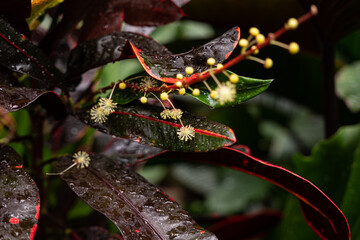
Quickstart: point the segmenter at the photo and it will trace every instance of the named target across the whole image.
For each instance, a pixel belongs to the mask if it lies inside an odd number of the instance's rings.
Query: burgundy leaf
[[[0,1],[0,17],[3,18],[9,23],[16,29],[22,33],[28,36],[29,36],[30,32],[26,21],[26,18],[30,17],[31,9],[31,0],[12,0],[10,1]]]
[[[27,74],[32,77],[43,82],[46,88],[47,87],[55,84],[61,82],[63,77],[61,73],[54,67],[46,56],[22,34],[18,32],[8,23],[4,20],[0,18],[0,63],[6,67],[16,72]]]
[[[236,140],[235,136],[232,130],[225,125],[206,119],[206,118],[193,115],[185,111],[181,118],[184,125],[191,125],[194,129],[195,135],[191,140],[185,141],[179,139],[178,132],[182,125],[175,120],[169,119],[165,120],[160,117],[163,108],[148,105],[138,104],[120,105],[108,118],[106,122],[100,124],[94,122],[91,118],[89,109],[77,112],[77,117],[86,124],[95,128],[107,134],[123,138],[127,138],[142,143],[165,149],[176,151],[211,151],[226,146],[232,145]]]
[[[198,225],[194,221],[185,210],[155,186],[151,184],[135,172],[124,168],[120,162],[97,154],[92,154],[90,166],[84,169],[73,168],[61,175],[62,179],[66,181],[69,186],[75,193],[92,207],[102,213],[114,222],[125,239],[218,239],[215,236]],[[63,157],[58,160],[58,171],[63,170],[72,164],[71,157]]]
[[[9,146],[0,145],[0,181],[2,184],[0,190],[0,214],[1,218],[0,227],[0,239],[33,239],[37,228],[40,206],[40,195],[35,183],[22,167],[22,160],[18,154]]]
[[[149,0],[145,1],[139,0],[125,0],[123,1],[125,13],[125,22],[133,25],[140,26],[157,26],[166,24],[180,19],[184,14],[181,8],[176,5],[172,0]]]
[[[217,63],[221,63],[229,57],[237,45],[240,35],[240,30],[238,27],[234,27],[219,37],[204,45],[185,53],[173,55],[162,55],[156,54],[150,55],[143,51],[141,46],[139,46],[132,42],[132,49],[139,61],[150,76],[154,78],[165,82],[172,83],[178,81],[175,76],[179,73],[183,74],[183,76],[186,76],[185,67],[190,66],[194,68],[194,74],[190,77],[196,77],[199,73],[208,69],[207,60],[209,58],[214,58]]]
[[[210,153],[190,153],[168,152],[160,156],[164,157],[191,160],[195,160],[223,166],[235,169],[261,178],[279,186],[291,193],[298,198],[303,206],[305,216],[308,223],[322,239],[350,239],[350,229],[346,218],[339,208],[319,189],[313,184],[307,180],[284,168],[262,161],[237,150],[227,147],[226,147]]]
[[[57,119],[61,118],[66,115],[66,110],[64,105],[59,96],[55,92],[38,89],[32,89],[23,87],[19,88],[5,87],[0,85],[0,107],[9,112],[16,111],[21,109],[27,106],[37,100],[39,100],[42,105],[52,113],[54,114]]]
[[[79,42],[82,42],[116,32],[120,32],[123,23],[124,17],[124,9],[122,4],[119,4],[119,1],[109,0],[111,1],[96,1],[96,2],[89,13],[85,18],[83,27],[81,29],[81,33],[79,38]]]
[[[158,42],[147,36],[135,33],[127,32],[118,32],[91,40],[78,45],[77,47],[73,49],[70,55],[68,65],[68,76],[77,76],[88,70],[105,64],[110,62],[114,62],[124,58],[128,58],[131,53],[129,45],[125,44],[129,41],[142,47],[144,52],[150,54],[171,54],[171,52]]]
[[[219,239],[224,240],[232,240],[251,239],[263,235],[276,225],[281,219],[282,215],[280,212],[267,210],[258,213],[242,215],[232,216],[220,221],[209,228],[209,230],[215,234]]]

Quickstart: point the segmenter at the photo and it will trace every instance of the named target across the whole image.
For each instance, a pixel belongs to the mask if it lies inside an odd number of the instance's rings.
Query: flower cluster
[[[115,88],[116,84],[115,83],[109,98],[100,98],[100,99],[97,105],[93,106],[90,111],[90,115],[92,120],[96,123],[103,123],[107,121],[107,116],[114,112],[117,105],[111,98]]]

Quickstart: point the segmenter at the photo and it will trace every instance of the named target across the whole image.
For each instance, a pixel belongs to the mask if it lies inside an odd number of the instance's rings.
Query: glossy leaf
[[[0,145],[0,180],[1,184],[0,193],[1,198],[0,203],[0,214],[1,218],[0,227],[0,239],[33,239],[37,228],[40,206],[40,198],[39,191],[35,183],[22,167],[23,162],[19,155],[9,146]]]
[[[359,112],[360,110],[360,60],[350,65],[344,67],[338,72],[336,80],[336,92],[339,97],[343,99],[349,109],[354,113]]]
[[[270,230],[281,220],[282,214],[279,212],[268,210],[257,213],[232,216],[222,220],[211,226],[210,226],[209,230],[212,232],[222,240],[233,240],[252,239],[259,236],[266,234],[266,232]]]
[[[178,81],[175,76],[180,73],[186,76],[185,69],[188,66],[193,66],[195,75],[208,69],[207,60],[209,58],[214,58],[217,63],[221,63],[228,58],[237,45],[240,35],[240,30],[238,27],[234,27],[219,37],[200,47],[189,51],[189,52],[173,55],[149,55],[141,49],[141,46],[137,46],[136,43],[132,43],[132,49],[139,61],[150,76],[156,79],[171,83]]]
[[[24,88],[26,87],[20,88],[5,87],[0,85],[0,107],[6,111],[10,112],[19,110],[27,106],[37,100],[39,100],[42,105],[51,112],[58,118],[63,117],[66,113],[65,105],[63,103],[60,98],[55,92],[38,89]]]
[[[115,33],[91,40],[78,45],[77,47],[73,49],[69,58],[68,67],[68,75],[72,76],[76,76],[88,70],[108,63],[117,61],[129,57],[130,51],[126,51],[127,42],[130,41],[138,45],[143,47],[144,51],[149,54],[170,54],[169,50],[168,50],[158,42],[147,36],[135,33],[127,32],[118,32],[120,33]]]
[[[169,152],[164,153],[161,157],[180,159],[193,160],[219,165],[242,171],[261,178],[279,186],[291,193],[300,200],[301,204],[306,206],[306,211],[304,211],[304,215],[308,223],[322,239],[350,239],[350,229],[346,218],[339,208],[319,189],[309,181],[284,168],[262,161],[237,150],[226,147],[210,153],[191,153]]]
[[[25,19],[29,17],[30,16],[31,6],[31,0],[13,0],[11,1],[0,1],[0,17],[3,18],[9,23],[16,29],[22,33],[28,36],[30,32],[26,22]]]
[[[32,77],[43,82],[45,86],[49,86],[53,85],[62,81],[62,74],[54,67],[46,56],[22,34],[19,33],[4,20],[0,18],[0,64],[16,72],[27,74]]]
[[[90,166],[84,169],[73,168],[61,176],[75,193],[95,209],[99,211],[112,220],[119,229],[125,239],[213,239],[217,239],[215,236],[198,225],[194,222],[186,211],[169,197],[163,193],[155,186],[151,184],[135,172],[124,168],[120,162],[115,160],[109,159],[97,154],[92,154]],[[60,171],[72,164],[71,157],[63,157],[58,160],[58,170]]]
[[[210,151],[224,146],[228,146],[232,144],[236,141],[233,131],[228,127],[224,125],[207,119],[203,117],[198,117],[186,112],[185,111],[181,119],[185,126],[191,124],[195,129],[195,137],[191,140],[183,141],[178,138],[177,131],[181,128],[181,124],[174,120],[164,120],[159,116],[163,109],[161,108],[149,105],[134,104],[125,106],[119,106],[114,113],[110,114],[108,120],[102,124],[95,123],[90,118],[89,110],[83,110],[76,115],[86,124],[108,134],[123,138],[128,138],[136,141],[165,149],[177,151]]]
[[[191,94],[187,94],[197,99],[202,102],[211,107],[222,107],[236,105],[248,100],[258,95],[263,92],[269,87],[272,80],[264,80],[251,78],[247,77],[239,76],[239,81],[236,85],[236,96],[233,102],[227,102],[222,105],[214,99],[210,97],[210,92],[202,82],[191,87],[200,89],[200,96],[195,96]],[[229,81],[228,77],[222,73],[221,73],[216,76],[220,82],[225,82]],[[212,89],[216,89],[217,85],[214,80],[208,80],[207,82]],[[228,74],[232,74],[233,72],[227,71]]]

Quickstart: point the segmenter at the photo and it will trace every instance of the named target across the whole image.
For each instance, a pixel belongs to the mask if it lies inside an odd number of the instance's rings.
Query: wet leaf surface
[[[195,137],[191,140],[185,141],[179,140],[177,132],[181,127],[180,123],[174,120],[165,120],[160,117],[160,113],[162,112],[162,108],[149,105],[137,104],[130,104],[132,105],[119,106],[114,113],[110,114],[108,120],[102,124],[95,123],[90,118],[90,110],[84,110],[77,113],[78,118],[88,125],[108,134],[123,138],[127,138],[142,143],[169,150],[184,151],[210,151],[224,146],[228,146],[234,143],[236,139],[232,130],[228,127],[224,125],[207,119],[203,117],[194,116],[185,111],[181,119],[184,125],[192,125],[195,129]]]
[[[151,184],[135,172],[124,168],[118,161],[107,158],[98,154],[92,154],[90,166],[84,169],[80,169],[74,168],[63,174],[61,178],[66,181],[70,188],[81,198],[94,208],[102,213],[114,222],[125,239],[217,239],[214,235],[204,229],[195,223],[186,211],[169,197],[163,193],[155,186]],[[61,171],[72,164],[71,157],[63,157],[58,160],[58,170]]]
[[[76,76],[88,70],[108,63],[113,62],[130,57],[131,53],[129,46],[126,42],[130,41],[142,47],[144,52],[150,54],[171,54],[171,52],[158,42],[147,36],[140,34],[128,32],[120,32],[107,35],[94,39],[88,41],[78,45],[77,47],[73,49],[70,55],[68,65],[68,75],[72,76]]]
[[[87,227],[79,229],[76,229],[72,235],[76,234],[76,236],[80,238],[82,240],[105,240],[103,239],[110,240],[123,240],[123,239],[120,235],[116,234],[113,234],[107,230],[101,227],[93,226],[91,227]],[[77,238],[73,237],[66,237],[61,240],[74,240]]]
[[[202,82],[197,84],[192,85],[193,88],[197,88],[201,91],[199,96],[195,96],[191,94],[187,94],[195,98],[209,106],[215,108],[220,107],[231,106],[239,104],[248,100],[258,95],[266,90],[270,85],[273,80],[267,79],[269,80],[256,79],[247,77],[239,76],[239,81],[236,85],[236,96],[233,102],[227,102],[222,105],[216,100],[210,97],[210,92]],[[222,73],[215,75],[221,83],[225,83],[225,82],[229,81],[228,77]],[[206,81],[213,90],[217,88],[217,84],[212,80],[210,79]],[[232,74],[232,72],[227,71],[228,74]]]
[[[0,64],[16,72],[27,74],[32,77],[36,79],[41,81],[45,87],[52,86],[57,83],[62,82],[63,77],[61,73],[53,66],[48,58],[34,45],[22,34],[18,32],[12,27],[4,20],[0,18]]]
[[[308,223],[319,236],[324,239],[350,239],[350,229],[346,218],[339,208],[318,188],[309,181],[284,168],[259,160],[242,152],[228,147],[226,147],[210,153],[193,153],[167,152],[161,155],[161,157],[188,160],[192,160],[215,164],[227,167],[254,175],[281,187],[292,194],[299,199],[301,203],[305,208],[304,215]]]
[[[212,232],[222,240],[231,240],[252,239],[264,235],[276,225],[280,220],[282,216],[282,213],[270,210],[266,210],[261,212],[253,214],[246,214],[234,216],[229,217],[222,220],[211,226],[210,226],[209,230]]]
[[[199,47],[188,52],[174,55],[150,55],[143,51],[140,46],[137,46],[136,43],[132,43],[132,49],[140,62],[149,75],[156,79],[168,82],[176,82],[176,74],[180,73],[186,76],[185,69],[188,65],[194,68],[194,74],[199,73],[208,69],[207,60],[209,58],[214,58],[216,63],[221,63],[228,58],[237,45],[240,35],[240,30],[238,27],[234,27],[217,38]]]
[[[66,111],[65,106],[58,95],[55,92],[38,89],[34,89],[22,87],[16,88],[9,87],[5,87],[0,85],[0,107],[4,109],[9,112],[16,111],[28,106],[35,101],[39,100],[42,105],[52,113],[54,114],[56,118],[61,118],[66,115]]]
[[[0,201],[0,214],[1,218],[0,227],[0,239],[33,239],[36,231],[40,207],[40,196],[35,183],[22,167],[23,162],[19,155],[9,146],[0,145],[0,180],[1,184],[0,193],[1,198]]]

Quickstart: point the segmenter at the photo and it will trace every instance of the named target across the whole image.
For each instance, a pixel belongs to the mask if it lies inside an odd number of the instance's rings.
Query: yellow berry
[[[119,84],[119,88],[122,90],[124,90],[126,88],[126,84],[122,82],[122,83]]]
[[[160,96],[161,100],[165,100],[164,101],[168,99],[168,94],[165,92],[161,93]]]
[[[184,95],[186,93],[186,89],[184,88],[180,88],[179,90],[179,94],[182,95]]]
[[[174,84],[179,88],[182,87],[182,82],[178,81]]]
[[[147,98],[144,96],[140,98],[140,102],[144,104],[147,103]]]
[[[183,79],[183,75],[180,73],[179,72],[176,76],[176,78],[180,80]]]
[[[251,27],[249,30],[249,32],[252,36],[256,36],[260,33],[259,29],[255,27]]]
[[[248,45],[248,40],[246,39],[240,39],[239,44],[240,47],[247,47]]]
[[[267,69],[269,69],[273,66],[273,62],[271,58],[266,58],[265,60],[264,67]]]
[[[190,75],[194,73],[194,69],[191,67],[187,67],[186,66],[185,71],[188,75]]]
[[[289,45],[289,53],[292,54],[296,54],[298,53],[300,49],[299,45],[295,42],[291,42]]]
[[[257,42],[260,44],[264,42],[265,42],[265,36],[262,34],[258,34],[256,37]]]
[[[295,18],[292,18],[288,19],[287,25],[286,23],[287,28],[292,29],[296,29],[298,26],[298,20]]]
[[[218,92],[213,90],[213,91],[210,92],[210,97],[214,99],[217,99],[218,97]]]
[[[195,88],[192,93],[194,96],[199,96],[200,94],[200,90],[197,88]]]
[[[207,64],[211,66],[213,66],[215,63],[215,59],[213,58],[208,58],[207,60]]]
[[[256,46],[252,46],[251,49],[252,50],[254,51],[253,54],[256,55],[259,53],[259,48],[258,50]]]
[[[220,64],[216,64],[218,65],[216,66],[218,70],[222,69],[223,68],[223,64],[219,63]]]
[[[239,82],[239,78],[237,74],[231,74],[229,78],[230,82],[233,83],[238,83]]]

